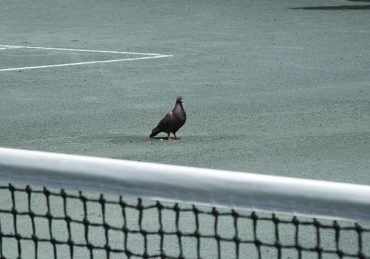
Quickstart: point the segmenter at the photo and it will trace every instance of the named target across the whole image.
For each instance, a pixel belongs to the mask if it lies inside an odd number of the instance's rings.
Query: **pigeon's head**
[[[180,105],[183,101],[183,99],[180,95],[178,98],[177,96],[176,103],[180,103]]]

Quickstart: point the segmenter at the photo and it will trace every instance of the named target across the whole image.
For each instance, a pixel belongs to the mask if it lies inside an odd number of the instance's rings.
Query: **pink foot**
[[[169,140],[181,140],[181,138],[179,137],[171,137],[167,140],[171,141]]]

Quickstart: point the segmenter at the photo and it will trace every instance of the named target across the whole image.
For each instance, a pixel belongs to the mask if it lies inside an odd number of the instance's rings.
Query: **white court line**
[[[98,53],[121,54],[126,54],[146,56],[146,57],[129,58],[97,61],[91,61],[72,63],[49,65],[34,66],[24,67],[10,68],[0,69],[0,72],[10,71],[25,70],[44,68],[63,67],[70,66],[87,65],[92,64],[107,63],[122,62],[127,61],[140,60],[160,58],[173,57],[173,55],[168,55],[153,53],[147,53],[129,52],[117,51],[103,50],[81,49],[64,48],[44,47],[28,46],[6,45],[0,45],[0,50],[5,49],[23,49],[21,48],[30,49],[52,50],[67,51],[87,52],[94,53]]]
[[[10,49],[23,48],[20,46],[6,45],[0,45],[1,48]]]
[[[10,48],[20,48],[33,49],[52,50],[72,51],[83,52],[103,53],[119,54],[123,54],[142,55],[159,56],[163,56],[162,54],[154,53],[149,53],[129,52],[116,51],[104,50],[100,50],[82,49],[62,48],[46,47],[26,46],[6,45],[0,45],[0,47]]]
[[[164,55],[156,54],[155,56],[143,57],[132,58],[122,59],[111,60],[95,61],[84,62],[72,63],[60,64],[52,65],[32,66],[28,67],[10,68],[4,69],[0,69],[0,72],[11,71],[23,70],[27,70],[43,68],[63,67],[70,66],[87,65],[91,64],[108,63],[120,62],[137,60],[154,59],[170,57],[174,56],[172,55]]]

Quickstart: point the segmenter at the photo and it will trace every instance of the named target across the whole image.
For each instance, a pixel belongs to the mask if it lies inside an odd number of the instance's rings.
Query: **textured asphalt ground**
[[[17,45],[156,53],[174,55],[169,58],[54,68],[0,72],[0,146],[184,165],[245,171],[259,173],[370,184],[370,27],[370,1],[324,0],[260,0],[231,1],[183,0],[110,0],[106,1],[90,0],[47,1],[1,0],[0,5],[0,45]],[[0,51],[0,70],[13,67],[49,65],[66,62],[83,62],[117,57],[115,55],[37,50],[14,49]],[[173,106],[177,95],[182,95],[188,116],[187,123],[179,133],[183,141],[170,142],[148,139],[149,132]],[[9,251],[13,250],[14,242],[8,245]]]

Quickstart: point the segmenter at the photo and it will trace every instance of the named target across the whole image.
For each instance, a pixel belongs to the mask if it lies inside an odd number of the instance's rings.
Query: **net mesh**
[[[21,186],[2,183],[0,187],[0,258],[229,258],[370,258],[370,227],[356,223],[265,213],[260,213],[247,211],[146,200],[139,198],[116,196],[108,194],[68,191],[60,189],[30,186]]]

